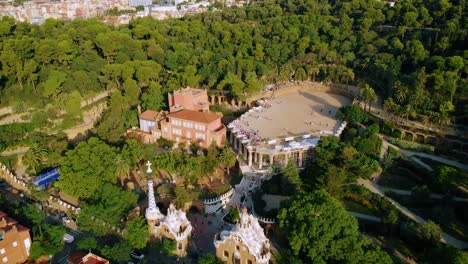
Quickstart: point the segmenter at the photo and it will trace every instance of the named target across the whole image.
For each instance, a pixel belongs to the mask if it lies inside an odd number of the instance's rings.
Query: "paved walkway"
[[[359,218],[375,222],[381,222],[381,218],[372,215],[364,214],[352,211],[347,211],[348,213],[349,214],[357,218]]]
[[[373,183],[374,186],[379,189],[385,192],[387,190],[389,190],[397,194],[402,195],[411,195],[411,190],[407,190],[391,188],[387,187],[381,186],[375,183]],[[430,198],[437,199],[441,199],[447,197],[446,195],[431,193],[430,196]],[[456,197],[451,197],[454,201],[461,202],[468,202],[468,198]]]
[[[405,207],[400,204],[396,201],[386,196],[384,192],[380,187],[368,180],[358,179],[358,184],[362,185],[368,189],[372,192],[384,197],[387,199],[398,209],[405,215],[411,219],[421,224],[428,222],[426,220],[420,217],[409,210]],[[442,231],[442,236],[441,240],[442,242],[453,246],[459,249],[468,249],[468,243],[457,239],[446,233]]]
[[[6,150],[0,153],[0,156],[9,156],[13,155],[24,154],[28,151],[30,147],[24,146],[26,147],[21,147],[11,150]]]
[[[425,168],[430,167],[418,159],[418,157],[422,157],[427,158],[446,164],[450,166],[456,167],[463,170],[468,171],[468,165],[460,163],[460,162],[452,160],[438,156],[431,154],[406,150],[394,145],[387,141],[383,138],[383,141],[382,148],[386,149],[390,146],[394,148],[408,157],[412,157],[416,158],[416,162],[425,164]]]
[[[419,129],[427,131],[443,133],[449,135],[461,137],[465,137],[466,133],[464,130],[467,127],[459,126],[462,129],[457,129],[456,126],[452,126],[444,127],[440,129],[435,126],[433,127],[429,127],[417,121],[413,121],[407,120],[400,118],[396,118],[392,121],[396,124]],[[370,113],[375,116],[383,120],[388,120],[393,115],[386,112],[383,108],[383,103],[380,95],[377,102],[370,104]],[[359,106],[367,111],[368,106],[363,103],[360,103]]]

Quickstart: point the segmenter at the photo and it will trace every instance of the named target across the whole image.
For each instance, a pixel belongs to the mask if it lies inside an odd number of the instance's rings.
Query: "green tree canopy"
[[[303,255],[305,260],[315,263],[342,262],[343,263],[374,263],[377,261],[381,263],[392,263],[390,257],[372,244],[369,240],[359,235],[357,220],[348,214],[339,202],[322,189],[309,194],[305,193],[300,193],[293,198],[287,208],[281,209],[278,215],[279,226],[286,235],[294,255]]]
[[[71,195],[79,199],[88,199],[94,197],[102,192],[102,188],[105,182],[115,183],[116,181],[114,161],[116,156],[116,150],[97,138],[93,137],[87,141],[79,143],[74,149],[67,152],[62,164],[60,172],[61,178],[55,185],[66,193]]]
[[[137,217],[127,222],[126,232],[125,232],[123,236],[129,243],[132,247],[139,249],[146,247],[148,240],[149,242],[150,235],[146,221],[146,219],[142,217]]]

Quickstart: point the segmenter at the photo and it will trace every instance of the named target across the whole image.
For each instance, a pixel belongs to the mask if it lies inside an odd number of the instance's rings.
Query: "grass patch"
[[[351,211],[369,215],[378,215],[378,213],[376,211],[357,202],[352,200],[342,199],[341,202],[347,211]]]
[[[430,153],[434,153],[435,149],[435,147],[430,145],[423,144],[407,141],[400,140],[392,138],[389,138],[388,141],[389,142],[401,148],[414,151]]]
[[[229,115],[233,115],[234,112],[230,109],[225,106],[221,105],[210,105],[209,108],[210,111],[215,112],[220,112],[224,115],[226,116]]]
[[[4,165],[9,169],[12,170],[14,169],[17,162],[17,155],[11,155],[9,156],[0,156],[0,162]]]
[[[409,190],[415,186],[419,186],[419,181],[414,180],[412,177],[403,176],[406,174],[398,174],[386,172],[379,177],[378,184],[382,186],[387,187],[398,189],[402,189]]]
[[[86,111],[87,111],[100,104],[107,101],[108,97],[104,97],[100,99],[82,108],[81,108],[83,112]]]

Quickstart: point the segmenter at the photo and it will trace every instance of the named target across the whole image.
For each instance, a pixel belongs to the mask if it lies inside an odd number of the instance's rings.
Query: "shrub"
[[[174,142],[170,140],[168,140],[164,138],[160,137],[158,140],[157,138],[157,142],[159,146],[165,148],[169,148],[169,149],[173,147],[174,146]]]

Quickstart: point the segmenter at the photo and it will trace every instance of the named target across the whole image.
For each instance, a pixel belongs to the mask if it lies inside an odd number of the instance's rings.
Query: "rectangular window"
[[[201,131],[205,130],[205,125],[195,124],[195,129],[199,130],[203,130]]]
[[[188,122],[184,121],[183,124],[184,127],[188,128],[192,128],[193,126],[194,125],[190,122]]]
[[[182,130],[181,129],[173,128],[172,131],[173,134],[176,135],[182,135]]]
[[[186,133],[186,136],[189,140],[191,137],[191,133],[189,131]]]
[[[196,139],[206,140],[205,139],[205,135],[202,133],[198,133],[197,131],[196,135]]]
[[[164,127],[163,130],[164,132],[168,132],[168,128],[166,127]]]
[[[5,249],[3,248],[1,249],[0,250],[0,254],[5,254]]]
[[[17,247],[18,244],[17,241],[14,241],[12,244],[13,247]]]
[[[7,263],[8,262],[8,258],[6,257],[5,257],[1,260],[3,260],[3,263]]]
[[[177,126],[181,126],[182,125],[182,121],[174,119],[171,120],[172,125]]]

